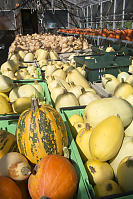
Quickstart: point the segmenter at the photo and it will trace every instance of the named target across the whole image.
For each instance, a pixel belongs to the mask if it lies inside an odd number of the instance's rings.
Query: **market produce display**
[[[0,177],[5,184],[0,185],[5,187],[8,180],[12,180],[15,184],[8,186],[17,186],[15,194],[12,198],[35,199],[49,198],[52,199],[82,199],[91,199],[91,194],[97,197],[108,196],[115,194],[125,194],[129,191],[133,191],[132,182],[132,178],[133,172],[132,168],[133,154],[132,146],[133,124],[133,85],[132,64],[129,67],[129,71],[119,71],[117,76],[113,74],[104,72],[101,76],[101,86],[109,95],[109,97],[102,97],[86,78],[88,72],[86,64],[79,66],[75,63],[74,56],[78,54],[73,53],[65,60],[60,59],[59,53],[66,53],[89,48],[89,45],[85,47],[86,40],[82,37],[76,38],[72,36],[68,37],[49,34],[34,34],[32,35],[17,35],[9,50],[8,58],[6,62],[1,65],[0,86],[0,116],[5,117],[8,125],[6,127],[4,123],[0,132]],[[42,81],[38,80],[38,67],[45,77]],[[105,51],[108,53],[115,53],[113,46],[108,46]],[[86,60],[93,59],[94,63],[99,64],[99,60],[88,56]],[[10,128],[11,132],[8,130],[9,124],[15,125],[15,131]],[[86,195],[82,197],[81,193],[83,188]],[[8,197],[4,191],[2,199]],[[15,116],[15,120],[10,118]],[[23,81],[28,79],[32,81]],[[10,195],[14,193],[10,192]]]

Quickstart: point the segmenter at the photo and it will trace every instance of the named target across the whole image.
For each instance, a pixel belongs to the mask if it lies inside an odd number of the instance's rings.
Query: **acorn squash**
[[[68,144],[68,140],[66,128],[62,118],[58,112],[52,107],[48,105],[42,105],[39,109],[36,99],[33,99],[31,109],[28,109],[23,112],[20,116],[18,121],[16,133],[17,139],[18,148],[20,152],[21,153],[27,157],[31,162],[35,164],[47,155],[50,154],[58,154],[62,155],[63,151],[63,147],[67,146]]]

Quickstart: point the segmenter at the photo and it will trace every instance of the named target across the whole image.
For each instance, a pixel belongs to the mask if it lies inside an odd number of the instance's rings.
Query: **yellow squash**
[[[114,175],[113,170],[109,163],[105,162],[102,162],[98,160],[94,160],[90,161],[87,161],[85,164],[85,166],[87,173],[88,174],[90,183],[93,184],[101,183],[105,180],[109,180],[113,179]]]
[[[10,101],[6,101],[8,100],[6,99],[4,95],[4,98],[1,94],[0,97],[0,114],[7,114],[12,113],[12,108],[9,102]]]
[[[129,191],[133,191],[133,156],[128,156],[123,159],[122,160],[119,165],[117,171],[117,177],[119,185],[120,185],[125,192]]]
[[[124,130],[122,122],[120,118],[116,116],[110,116],[98,124],[93,130],[90,136],[89,144],[90,150],[92,156],[95,160],[106,161],[112,159],[118,152],[122,144],[123,139],[124,135]]]
[[[92,156],[91,156],[89,148],[89,142],[90,136],[92,132],[92,128],[90,128],[89,124],[86,124],[85,128],[81,129],[76,138],[76,143],[78,147],[78,149],[80,153],[81,157],[84,162],[88,160],[88,159],[91,160],[92,160]]]
[[[114,181],[112,180],[105,180],[104,182],[96,184],[94,187],[94,192],[95,190],[96,197],[102,197],[111,195],[116,194],[122,193],[122,192],[119,185]]]
[[[99,123],[106,118],[112,115],[119,115],[123,123],[124,127],[127,127],[131,122],[133,118],[133,109],[132,107],[126,100],[118,98],[102,98],[98,100],[96,100],[90,103],[85,107],[83,116],[84,120],[84,122],[89,123],[93,128]]]

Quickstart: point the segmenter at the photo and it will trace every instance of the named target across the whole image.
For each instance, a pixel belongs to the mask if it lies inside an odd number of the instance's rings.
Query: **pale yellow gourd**
[[[121,187],[125,192],[132,191],[133,191],[133,156],[128,156],[123,159],[121,161],[117,169],[117,176],[118,182]]]
[[[29,53],[26,54],[24,58],[24,62],[27,62],[34,61],[34,55],[33,54],[29,52]]]
[[[4,75],[0,75],[0,92],[6,93],[10,91],[11,91],[11,90],[13,87],[13,80],[10,78]]]
[[[107,47],[105,51],[108,52],[115,52],[114,48],[110,46],[108,47]]]
[[[106,79],[105,81],[104,78],[106,77],[102,77],[102,82],[106,81],[104,82],[107,82],[103,84],[103,86],[106,92],[108,92],[108,93],[113,95],[114,93],[115,88],[119,85],[120,81],[116,78],[109,78],[111,79],[107,78]]]
[[[83,122],[83,117],[82,116],[77,114],[74,114],[68,118],[68,121],[69,125],[73,126],[75,124],[81,122]]]
[[[16,66],[13,62],[13,60],[9,60],[5,62],[1,65],[1,70],[2,74],[5,70],[9,69],[13,71],[13,73],[17,71],[17,67]]]
[[[65,80],[66,78],[66,73],[63,69],[57,68],[59,69],[54,70],[52,74],[52,76],[56,79],[61,79]]]
[[[128,137],[130,136],[125,136],[121,147],[117,155],[111,160],[110,159],[110,164],[114,171],[115,176],[117,174],[117,170],[118,166],[122,159],[123,159],[127,156],[133,156],[133,138],[132,136]]]
[[[85,106],[92,102],[93,101],[94,101],[101,98],[101,97],[93,92],[89,91],[85,92],[83,92],[79,97],[78,99],[79,101],[80,106]]]
[[[112,79],[117,79],[114,75],[108,74],[104,74],[101,78],[102,84],[105,88],[106,83],[109,81],[114,80]]]
[[[23,112],[25,110],[31,107],[31,97],[21,97],[17,99],[16,100],[13,104],[12,102],[13,111],[16,113],[20,113],[19,114]]]
[[[94,184],[101,183],[105,180],[111,180],[115,177],[114,176],[113,170],[109,163],[105,162],[102,162],[98,160],[87,160],[89,161],[85,162],[85,165],[84,163],[89,179],[90,183],[94,185]]]
[[[67,82],[70,82],[68,83],[73,82],[74,82],[75,85],[79,85],[83,86],[84,89],[90,88],[90,87],[89,83],[81,73],[76,69],[73,69],[75,70],[70,70],[72,71],[68,72],[67,77]]]
[[[94,160],[107,161],[113,158],[118,152],[122,144],[123,139],[124,135],[124,129],[123,124],[120,118],[116,116],[110,116],[98,124],[93,130],[90,136],[89,145],[91,154]]]
[[[131,122],[133,118],[133,109],[132,107],[126,100],[118,98],[102,98],[97,100],[96,100],[90,103],[86,106],[84,110],[83,117],[85,122],[90,124],[93,128],[99,123],[106,118],[112,115],[115,115],[116,117],[117,113],[120,117],[123,123],[124,127],[127,127]]]
[[[18,51],[19,60],[22,60],[23,61],[25,56],[25,52],[21,50]]]
[[[89,142],[90,136],[92,132],[92,128],[88,125],[90,124],[86,124],[84,129],[83,127],[79,132],[76,137],[76,143],[80,154],[83,161],[84,162],[88,161],[86,160],[91,160],[93,159],[90,152],[89,146]]]
[[[129,95],[124,99],[127,101],[133,106],[133,94],[131,94]]]
[[[125,82],[126,80],[130,75],[126,72],[121,72],[117,75],[117,79],[121,82]]]
[[[56,110],[59,111],[60,109],[60,108],[64,107],[79,106],[79,105],[78,101],[76,97],[73,93],[67,92],[63,94],[61,94],[56,98],[55,105]]]
[[[14,102],[16,99],[20,97],[18,93],[18,91],[19,87],[16,86],[10,91],[9,96],[10,102]]]
[[[118,194],[122,193],[122,191],[119,185],[113,180],[105,180],[104,182],[96,184],[94,187],[94,189],[96,197],[100,197],[109,196],[114,194]]]
[[[39,98],[39,93],[37,89],[33,86],[29,84],[25,84],[25,85],[20,86],[18,90],[18,96],[21,97],[34,97]]]
[[[0,114],[7,114],[12,113],[12,108],[9,102],[4,96],[0,95]]]
[[[54,87],[51,91],[51,98],[55,104],[56,99],[60,94],[64,94],[66,90],[64,87],[62,87],[58,82],[57,86]]]
[[[114,92],[114,96],[118,98],[122,98],[125,99],[127,97],[131,94],[133,94],[133,88],[130,84],[126,82],[124,82],[120,83],[115,89]]]
[[[125,136],[133,136],[133,121],[132,121],[129,126],[125,129]]]
[[[80,131],[81,129],[85,128],[85,123],[83,122],[79,122],[75,123],[72,127],[71,125],[71,131],[74,138],[76,138],[76,137]]]

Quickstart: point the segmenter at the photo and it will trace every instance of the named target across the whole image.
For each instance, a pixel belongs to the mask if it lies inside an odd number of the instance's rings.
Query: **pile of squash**
[[[32,53],[28,53],[26,54],[22,51],[20,51],[16,53],[9,53],[7,61],[2,64],[1,67],[1,74],[11,78],[13,80],[31,79],[38,79],[39,77],[38,71],[34,63],[25,63],[24,60],[30,61],[34,61],[34,57],[33,57]],[[23,59],[22,60],[22,56],[25,56],[23,57],[24,59]],[[23,55],[22,54],[23,52]]]
[[[0,88],[0,114],[3,114],[22,113],[25,109],[30,108],[31,104],[31,101],[32,97],[36,97],[38,100],[40,105],[41,104],[45,104],[44,95],[45,94],[43,88],[41,84],[40,84],[36,81],[31,84],[14,83],[13,80],[6,76],[2,75],[0,75],[0,83],[1,81]]]
[[[77,109],[77,114],[75,113],[68,117],[68,123],[78,148],[85,167],[87,172],[90,183],[93,185],[96,197],[100,197],[112,195],[114,194],[125,193],[129,191],[133,191],[133,127],[133,109],[130,103],[123,99],[114,97],[115,98],[102,98],[94,101],[88,104],[82,112],[79,115]]]
[[[86,105],[90,102],[96,99],[100,98],[96,92],[90,85],[88,81],[86,80],[85,75],[86,75],[85,66],[81,67],[77,67],[73,64],[69,62],[57,61],[51,61],[53,62],[49,62],[46,66],[42,67],[45,72],[45,79],[46,81],[50,92],[54,107],[58,110],[58,112],[61,107],[66,107],[77,106]]]
[[[18,52],[19,50],[24,51],[29,51],[33,53],[37,50],[40,49],[48,49],[63,53],[66,52],[71,52],[75,50],[83,50],[88,48],[89,46],[87,40],[82,38],[78,38],[71,36],[70,37],[58,35],[43,33],[45,34],[38,34],[37,33],[30,35],[28,34],[24,36],[20,34],[16,35],[16,37],[14,41],[11,45],[9,49],[9,52]]]
[[[16,131],[16,135],[14,135],[9,132],[5,130],[0,130],[0,198],[3,199],[26,199],[30,198],[35,199],[47,198],[58,199],[72,199],[74,196],[78,187],[78,181],[79,181],[76,169],[70,161],[63,152],[65,147],[67,150],[68,144],[68,137],[64,121],[58,112],[52,107],[48,105],[42,105],[40,108],[36,98],[32,98],[31,108],[24,111],[21,114],[18,121]]]

